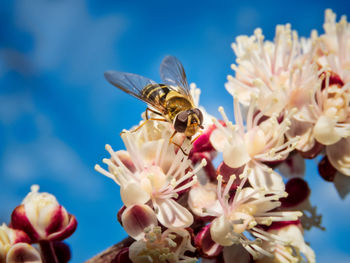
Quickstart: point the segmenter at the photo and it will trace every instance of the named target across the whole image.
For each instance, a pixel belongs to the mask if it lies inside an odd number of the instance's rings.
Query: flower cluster
[[[38,193],[39,186],[33,185],[30,192],[19,206],[16,207],[12,213],[10,225],[3,224],[0,228],[0,262],[13,263],[27,262],[40,263],[45,263],[49,262],[58,263],[64,263],[69,261],[70,257],[70,250],[67,244],[60,242],[69,237],[75,230],[77,226],[77,221],[74,216],[68,213],[63,206],[59,204],[54,196],[48,193]],[[31,244],[38,244],[40,249],[38,249]]]
[[[350,176],[350,165],[349,161],[350,149],[349,143],[350,129],[349,91],[350,79],[349,67],[350,59],[350,27],[345,15],[336,23],[336,15],[329,9],[325,13],[324,34],[319,36],[316,31],[312,31],[310,39],[303,38],[299,39],[296,31],[291,31],[291,25],[277,26],[274,42],[265,41],[261,29],[257,29],[252,37],[242,36],[237,38],[237,42],[232,46],[237,58],[237,65],[231,66],[235,73],[235,77],[229,76],[226,88],[243,106],[250,107],[253,102],[260,115],[267,117],[275,116],[283,119],[288,118],[290,123],[289,130],[283,134],[291,141],[299,136],[295,149],[305,158],[313,158],[325,149],[325,158],[326,172],[333,169],[344,175]],[[251,116],[247,116],[247,126],[249,123]],[[329,175],[324,175],[329,179]]]
[[[309,202],[310,188],[302,178],[305,166],[303,158],[314,158],[321,153],[325,155],[319,166],[320,174],[327,180],[333,180],[335,176],[350,176],[350,25],[343,16],[338,23],[332,10],[326,10],[324,29],[325,33],[321,35],[314,31],[308,39],[299,37],[289,24],[277,26],[274,41],[265,41],[261,29],[256,29],[253,36],[238,36],[232,47],[237,58],[236,63],[232,67],[236,76],[228,76],[227,91],[233,96],[234,118],[230,120],[223,108],[219,107],[222,119],[218,120],[199,107],[203,114],[202,131],[194,136],[194,141],[177,131],[172,123],[146,119],[138,126],[121,134],[126,150],[114,151],[111,146],[105,145],[110,157],[103,160],[107,168],[96,165],[96,170],[116,182],[120,187],[120,195],[124,204],[117,217],[127,233],[135,240],[132,245],[122,249],[115,262],[148,262],[196,262],[197,258],[202,258],[202,262],[315,262],[315,254],[303,239],[303,231],[315,227],[321,228],[321,218]],[[191,92],[194,103],[198,106],[200,90],[192,83]]]

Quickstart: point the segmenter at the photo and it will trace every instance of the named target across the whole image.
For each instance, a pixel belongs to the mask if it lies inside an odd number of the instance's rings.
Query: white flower
[[[252,171],[249,175],[249,181],[252,186],[256,188],[264,188],[272,190],[284,190],[284,184],[280,175],[267,166],[264,162],[271,162],[285,159],[292,150],[294,150],[298,137],[285,141],[284,133],[288,130],[290,124],[289,115],[283,117],[283,121],[279,122],[276,115],[268,118],[261,112],[256,111],[256,101],[253,97],[247,113],[246,128],[244,127],[243,119],[239,105],[236,99],[234,101],[235,119],[236,125],[233,125],[226,116],[222,107],[219,108],[225,122],[226,127],[215,121],[217,128],[211,135],[210,139],[212,144],[216,150],[223,153],[223,159],[225,164],[232,168],[238,168],[242,166]]]
[[[314,147],[316,142],[326,146],[326,154],[331,164],[340,172],[346,175],[350,176],[350,164],[349,160],[350,156],[350,110],[349,106],[350,100],[350,83],[344,86],[338,76],[328,72],[323,72],[320,83],[314,90],[305,90],[305,95],[309,94],[310,102],[295,114],[292,122],[291,129],[287,132],[287,136],[292,139],[295,135],[300,136],[299,142],[295,148],[304,152],[308,151]]]
[[[235,177],[233,174],[224,189],[222,189],[222,177],[218,176],[217,196],[222,208],[221,214],[214,219],[211,225],[210,233],[213,240],[223,246],[231,246],[235,244],[241,244],[255,259],[262,255],[271,256],[271,253],[261,248],[260,243],[263,240],[274,243],[279,243],[284,244],[284,240],[261,229],[258,225],[269,225],[273,222],[295,220],[303,214],[299,212],[271,211],[281,206],[279,199],[286,196],[286,192],[267,191],[254,189],[250,187],[242,188],[247,181],[247,174],[242,174],[240,177],[242,181],[235,193],[233,199],[229,194],[230,189]],[[257,238],[253,240],[248,239],[246,232],[248,232],[253,236]]]
[[[151,227],[146,229],[145,228],[145,233],[144,238],[140,240],[135,242],[130,246],[129,251],[129,257],[133,263],[159,263],[163,262],[176,263],[195,263],[197,259],[185,255],[186,251],[194,252],[195,250],[191,243],[191,237],[188,231],[182,228],[168,229],[162,233],[161,228],[159,227]]]
[[[311,263],[316,263],[315,255],[314,251],[306,244],[303,237],[303,233],[302,229],[300,225],[290,224],[280,228],[268,230],[268,233],[284,238],[287,242],[285,245],[267,242],[263,240],[262,247],[274,254],[274,258],[264,258],[256,262],[258,263],[283,263],[287,262],[294,263],[304,262]]]
[[[286,110],[296,107],[303,103],[304,98],[299,89],[304,86],[309,88],[314,86],[317,82],[317,67],[311,63],[311,57],[309,53],[305,53],[306,49],[302,49],[296,31],[291,31],[291,25],[277,25],[274,42],[264,41],[264,37],[260,28],[256,29],[253,36],[241,36],[237,37],[236,42],[231,45],[237,57],[237,65],[232,65],[232,69],[236,72],[235,77],[228,75],[228,82],[225,86],[228,91],[231,95],[236,96],[243,105],[248,106],[251,100],[252,95],[257,98],[257,108],[267,116],[278,115]]]
[[[160,223],[167,227],[189,227],[193,222],[193,216],[187,209],[175,200],[182,192],[187,190],[198,181],[194,174],[205,165],[205,160],[195,169],[191,171],[187,170],[192,167],[189,159],[180,151],[175,152],[175,148],[173,144],[169,144],[169,136],[164,136],[164,133],[159,136],[152,137],[153,141],[148,139],[148,129],[143,128],[136,132],[125,132],[121,135],[128,152],[114,152],[110,146],[106,144],[106,150],[111,154],[111,159],[104,159],[103,162],[107,164],[109,168],[109,172],[96,165],[95,169],[101,173],[114,180],[120,187],[121,197],[127,209],[135,205],[141,205],[148,204],[152,206]],[[129,235],[132,231],[135,238],[135,233],[129,228],[124,226]],[[137,234],[137,238],[142,237]]]
[[[219,208],[220,205],[218,200],[216,191],[217,187],[215,184],[209,182],[204,185],[200,184],[194,185],[191,189],[189,193],[188,199],[188,203],[191,210],[195,215],[202,217],[209,216],[215,214]]]
[[[342,16],[339,22],[336,24],[336,15],[329,8],[325,12],[325,22],[323,26],[325,31],[325,33],[319,37],[318,43],[319,52],[316,53],[316,59],[319,64],[326,69],[331,71],[339,75],[342,81],[346,84],[350,82],[350,25],[347,21],[346,16]]]

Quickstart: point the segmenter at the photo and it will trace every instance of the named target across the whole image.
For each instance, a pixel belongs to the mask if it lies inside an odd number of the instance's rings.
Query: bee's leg
[[[160,121],[169,122],[165,119],[155,118],[149,118],[151,119],[147,119],[137,127],[129,132],[133,132],[132,133],[137,131],[138,130],[143,126],[149,121],[152,120],[156,121]],[[120,134],[120,135],[124,133],[124,132],[123,130]]]
[[[149,111],[161,116],[162,116],[162,114],[147,107],[145,113],[146,120],[148,120],[149,119],[148,114]]]
[[[132,133],[137,131],[138,130],[147,123],[148,119],[146,120],[139,125],[139,126],[134,129],[130,131]],[[120,134],[120,135],[126,132],[124,131],[123,130]]]
[[[194,138],[191,142],[192,145],[203,133],[203,132],[201,129],[199,132],[199,135]]]
[[[174,136],[176,135],[177,131],[174,131],[174,132],[170,138],[169,141],[169,143],[171,143],[177,146],[178,148],[179,146],[179,148],[185,156],[186,156],[190,155],[188,154],[183,150],[181,146],[173,141]]]

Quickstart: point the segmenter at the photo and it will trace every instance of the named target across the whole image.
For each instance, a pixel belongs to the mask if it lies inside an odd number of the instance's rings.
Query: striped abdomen
[[[142,93],[142,97],[144,97],[151,101],[153,101],[157,104],[159,104],[164,107],[165,107],[165,100],[167,95],[170,91],[169,87],[163,84],[150,84],[143,88]]]

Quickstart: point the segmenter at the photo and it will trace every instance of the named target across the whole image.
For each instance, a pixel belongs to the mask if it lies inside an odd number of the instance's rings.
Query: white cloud
[[[111,51],[115,50],[116,41],[127,28],[128,22],[122,14],[108,15],[101,18],[91,17],[91,16],[84,0],[66,1],[54,1],[38,0],[33,7],[33,1],[18,1],[15,10],[17,19],[18,27],[34,36],[33,43],[34,50],[29,53],[29,57],[39,72],[44,72],[54,70],[60,67],[65,74],[64,79],[68,78],[72,81],[78,81],[82,84],[88,84],[94,74],[101,74],[105,69],[100,68],[108,61],[116,60],[116,53]]]

